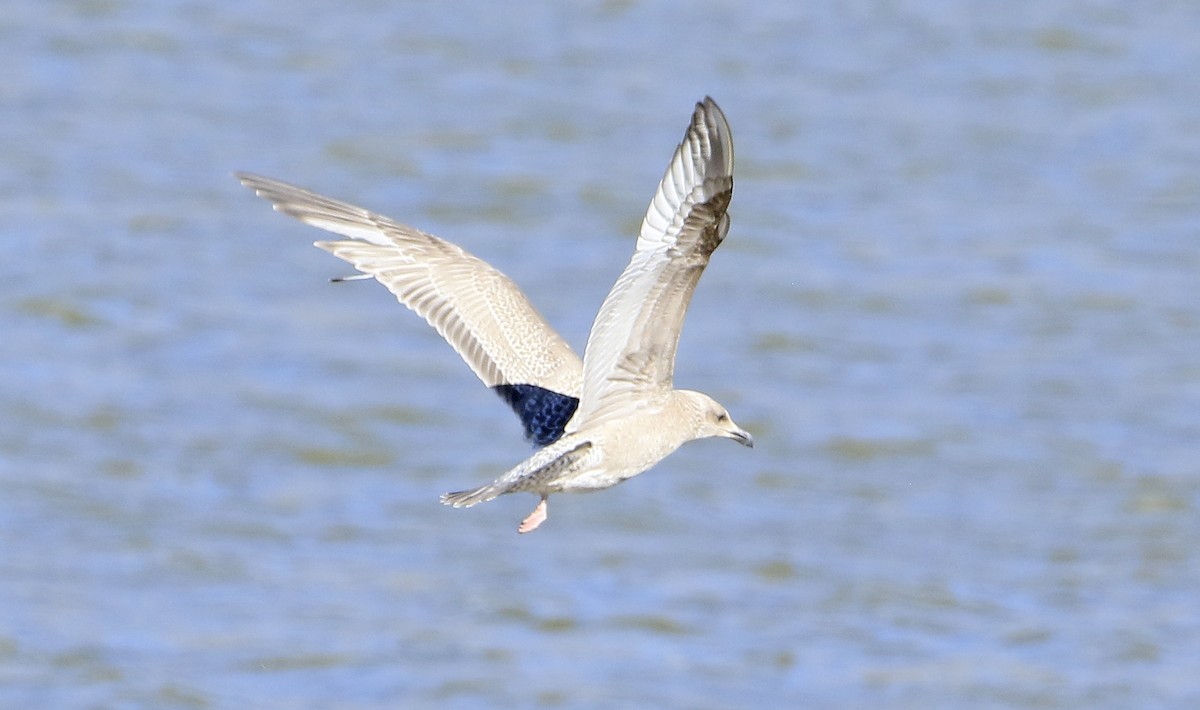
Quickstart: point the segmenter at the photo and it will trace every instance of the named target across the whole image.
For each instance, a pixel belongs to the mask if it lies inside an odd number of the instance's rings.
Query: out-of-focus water
[[[838,3],[481,3],[79,0],[5,3],[0,11],[0,280],[0,706],[74,708],[673,707],[1196,707],[1200,700],[1200,130],[1200,8],[1194,2]],[[307,244],[321,233],[277,215],[229,177],[235,168],[263,172],[377,209],[461,243],[510,274],[579,349],[596,308],[630,254],[637,224],[697,98],[719,100],[734,127],[738,158],[732,232],[700,284],[680,347],[677,384],[713,393],[758,440],[754,451],[716,440],[689,445],[648,474],[599,495],[556,498],[544,529],[520,538],[513,529],[536,499],[514,495],[465,512],[438,505],[438,493],[487,481],[529,453],[516,420],[429,329],[374,283],[327,284],[347,267]]]

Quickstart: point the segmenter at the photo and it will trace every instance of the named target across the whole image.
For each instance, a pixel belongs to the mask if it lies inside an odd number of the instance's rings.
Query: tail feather
[[[503,488],[494,483],[470,490],[453,492],[443,494],[440,499],[443,504],[459,508],[470,507],[480,503],[489,501],[497,497],[503,492]]]
[[[474,489],[443,494],[440,502],[457,508],[468,507],[491,500],[503,494],[518,491],[528,491],[546,495],[554,489],[546,487],[553,483],[592,448],[592,442],[573,440],[566,437],[537,452],[531,457],[491,483]]]

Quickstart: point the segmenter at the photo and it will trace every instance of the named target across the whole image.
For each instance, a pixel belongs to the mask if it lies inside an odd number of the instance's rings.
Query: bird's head
[[[753,448],[754,444],[752,436],[735,424],[725,407],[706,394],[688,390],[677,390],[695,416],[696,424],[695,438],[718,437],[729,438],[745,446]]]

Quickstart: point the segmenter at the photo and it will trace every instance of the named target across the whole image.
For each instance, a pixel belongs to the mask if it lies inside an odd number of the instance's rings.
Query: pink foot
[[[547,500],[544,496],[531,514],[522,521],[518,528],[518,533],[522,534],[527,533],[539,527],[541,523],[547,519]]]

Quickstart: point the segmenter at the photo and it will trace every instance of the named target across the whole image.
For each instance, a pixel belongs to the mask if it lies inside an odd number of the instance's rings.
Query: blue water
[[[6,3],[0,11],[0,281],[0,706],[74,708],[716,708],[813,707],[1182,708],[1200,705],[1200,296],[1200,102],[1196,101],[1200,8],[1190,2],[843,3],[485,3],[82,0]],[[554,498],[549,522],[531,536],[513,532],[536,499],[515,495],[463,512],[438,505],[439,493],[486,482],[528,454],[519,422],[423,323],[373,283],[328,284],[348,267],[307,245],[321,233],[274,213],[228,175],[250,169],[369,206],[462,244],[511,275],[579,350],[596,309],[629,255],[640,218],[693,106],[707,93],[721,103],[734,129],[738,157],[732,231],[700,283],[680,346],[677,384],[713,393],[757,439],[754,451],[716,440],[688,445],[643,477],[596,495]]]

